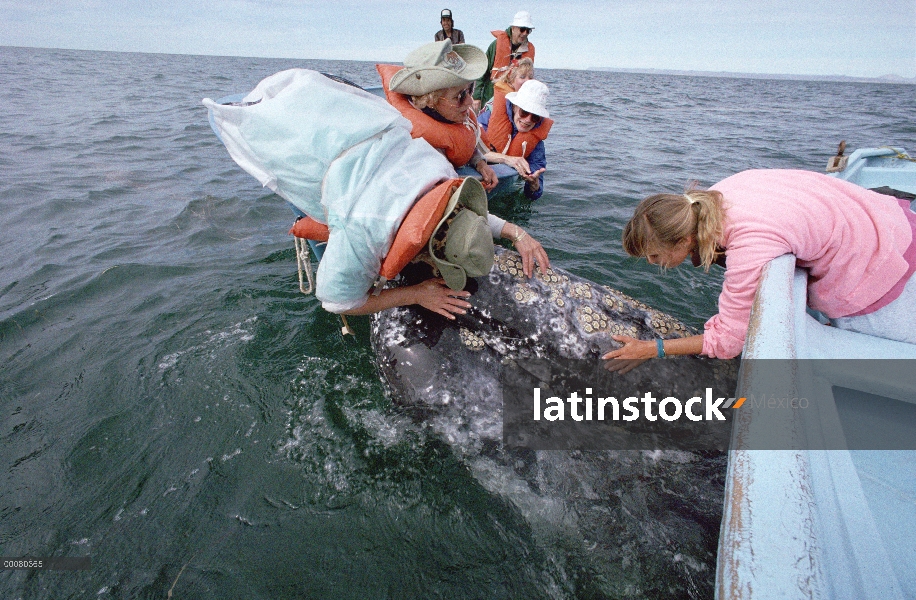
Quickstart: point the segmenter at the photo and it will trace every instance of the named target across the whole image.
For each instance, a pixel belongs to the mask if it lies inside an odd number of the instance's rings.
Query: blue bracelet
[[[665,358],[666,354],[663,345],[663,338],[656,338],[657,352],[657,358]]]

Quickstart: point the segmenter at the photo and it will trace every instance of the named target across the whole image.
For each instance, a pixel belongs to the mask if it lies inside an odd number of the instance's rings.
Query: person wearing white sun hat
[[[527,57],[534,61],[535,57],[535,46],[528,39],[529,34],[535,29],[529,11],[517,11],[508,29],[490,31],[496,39],[489,46],[486,53],[488,62],[487,69],[478,80],[474,94],[474,109],[477,111],[493,97],[493,82],[522,58]]]
[[[518,92],[507,93],[497,89],[491,114],[482,113],[480,123],[486,128],[481,137],[488,152],[483,156],[491,163],[502,163],[514,167],[525,182],[524,192],[527,198],[536,199],[543,194],[543,174],[546,169],[546,154],[544,142],[553,124],[547,108],[548,88],[544,83],[536,80],[528,80],[523,83]]]

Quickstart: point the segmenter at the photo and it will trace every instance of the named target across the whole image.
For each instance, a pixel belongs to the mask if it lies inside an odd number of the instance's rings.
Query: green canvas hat
[[[389,83],[389,90],[403,94],[417,96],[441,89],[465,85],[480,78],[486,70],[488,62],[486,54],[477,47],[467,44],[452,45],[451,40],[446,40],[426,44],[410,53],[404,60],[404,68],[393,75]]]
[[[479,180],[472,177],[467,177],[449,199],[442,218],[436,227],[428,243],[429,253],[449,288],[462,291],[466,284],[467,277],[479,277],[488,274],[494,262],[494,245],[491,231],[487,219],[488,210],[486,193]],[[441,240],[443,232],[445,236],[444,247],[437,248],[437,240]]]

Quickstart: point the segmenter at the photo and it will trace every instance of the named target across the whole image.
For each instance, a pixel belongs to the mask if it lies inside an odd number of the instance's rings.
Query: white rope
[[[294,245],[296,253],[299,282],[299,288],[302,293],[306,295],[312,294],[314,290],[314,280],[309,248],[308,240],[302,238],[294,237]],[[349,324],[345,315],[341,314],[342,325],[341,332],[342,336],[351,335],[355,337],[355,332]],[[304,284],[307,279],[308,283],[308,288],[306,289]]]
[[[314,282],[308,242],[306,239],[294,237],[294,245],[296,252],[299,282],[299,288],[301,292],[306,295],[312,294],[314,290]],[[308,287],[306,290],[303,283],[306,278],[308,282]],[[305,272],[305,278],[302,276]]]

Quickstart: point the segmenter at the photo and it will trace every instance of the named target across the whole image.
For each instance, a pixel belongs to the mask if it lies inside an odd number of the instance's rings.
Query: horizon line
[[[539,67],[546,70],[560,70],[614,72],[646,74],[665,74],[685,76],[692,76],[765,79],[769,78],[807,80],[830,80],[906,84],[916,85],[916,76],[911,77],[903,76],[893,73],[876,76],[805,74],[703,70],[642,67],[608,67],[590,66],[585,68],[563,67]],[[248,58],[286,60],[355,62],[371,63],[392,61],[378,60],[339,59],[327,58],[310,58],[283,56],[236,55],[216,54],[203,54],[191,52],[166,52],[59,47],[51,46],[21,46],[0,44],[0,48],[15,48],[88,52],[100,52],[186,56],[198,56],[232,58]]]

